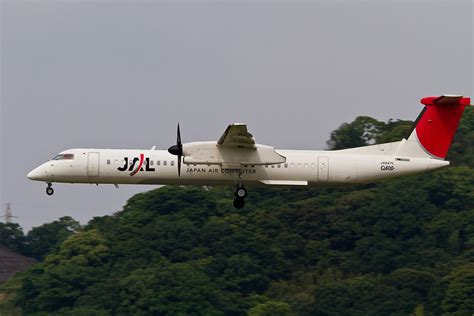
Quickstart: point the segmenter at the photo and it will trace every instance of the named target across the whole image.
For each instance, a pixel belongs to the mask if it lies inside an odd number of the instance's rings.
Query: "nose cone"
[[[43,172],[41,167],[40,167],[35,168],[35,169],[28,173],[27,178],[31,180],[34,180],[39,181],[43,180],[45,176],[44,172]]]

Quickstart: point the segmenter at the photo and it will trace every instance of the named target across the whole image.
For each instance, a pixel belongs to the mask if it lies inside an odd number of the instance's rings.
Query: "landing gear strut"
[[[239,183],[235,191],[234,196],[235,194],[235,200],[234,198],[233,204],[236,209],[242,209],[245,205],[245,199],[247,196],[247,191],[243,186],[241,183]]]
[[[46,189],[46,193],[49,197],[50,196],[54,194],[54,189],[52,188],[52,184],[50,183],[48,183],[48,187]]]

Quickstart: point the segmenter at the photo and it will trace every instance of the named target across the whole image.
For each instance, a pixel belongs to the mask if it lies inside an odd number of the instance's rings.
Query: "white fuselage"
[[[52,160],[41,165],[27,175],[30,179],[48,182],[110,184],[186,184],[206,185],[233,184],[240,181],[246,185],[313,185],[320,186],[336,184],[367,183],[382,179],[396,177],[439,168],[449,165],[447,161],[429,158],[397,157],[386,146],[394,146],[399,143],[392,143],[381,146],[377,145],[355,149],[328,151],[290,150],[275,150],[279,154],[286,157],[286,162],[272,165],[253,165],[189,164],[184,160],[178,177],[177,157],[164,150],[127,150],[105,149],[73,149],[62,152],[73,155],[74,159]],[[143,163],[138,171],[141,159]]]
[[[235,185],[234,207],[238,209],[244,207],[247,194],[246,185],[314,186],[324,186],[365,183],[438,169],[449,165],[445,158],[465,108],[470,105],[470,98],[452,95],[443,95],[438,97],[425,97],[420,100],[425,106],[415,122],[408,137],[400,141],[333,151],[295,150],[277,150],[267,145],[257,144],[244,123],[234,123],[229,125],[217,141],[205,141],[182,143],[179,123],[177,127],[176,143],[167,150],[131,150],[105,149],[73,149],[62,152],[52,159],[36,168],[27,175],[29,179],[47,182],[46,194],[50,195],[54,193],[52,182],[73,183],[112,184],[137,184],[224,185]]]

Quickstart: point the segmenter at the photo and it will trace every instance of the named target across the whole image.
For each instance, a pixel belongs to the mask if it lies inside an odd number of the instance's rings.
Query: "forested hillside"
[[[31,241],[15,246],[41,260],[48,251],[44,260],[16,279],[21,285],[16,292],[14,303],[27,315],[319,315],[472,315],[474,311],[474,168],[474,114],[469,110],[463,120],[450,155],[454,166],[436,172],[368,185],[340,188],[251,188],[246,207],[240,211],[232,208],[233,188],[165,187],[132,197],[121,211],[111,216],[96,217],[81,229],[70,219],[64,219],[56,226],[62,233],[58,238],[52,231],[41,230],[37,236],[50,232],[48,245],[42,245],[42,237],[36,237],[37,246],[32,247]],[[409,128],[411,122],[403,121],[380,122],[369,117],[360,117],[351,123],[344,124],[332,133],[327,145],[335,149],[400,139]]]

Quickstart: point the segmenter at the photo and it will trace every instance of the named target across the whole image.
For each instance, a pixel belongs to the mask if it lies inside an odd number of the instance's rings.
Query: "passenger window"
[[[315,168],[315,164],[313,162],[311,165],[311,168],[315,169],[313,168]]]
[[[292,162],[290,165],[291,168],[294,168],[295,166],[294,162],[293,164]]]
[[[154,163],[153,160],[150,160],[150,166],[153,166]]]
[[[304,168],[308,168],[309,167],[308,163],[305,163],[304,166]]]
[[[288,168],[288,163],[285,163],[284,166],[286,168]]]
[[[109,164],[110,166],[111,161],[109,158],[107,161],[108,166]]]
[[[174,160],[170,162],[171,166],[174,166]]]
[[[271,168],[275,168],[275,165],[271,165]]]
[[[161,162],[158,160],[157,162],[157,166],[160,166]]]
[[[300,164],[299,162],[297,165],[297,168],[301,168],[302,166],[301,162]]]
[[[167,160],[163,161],[163,165],[166,166],[167,165],[167,161],[165,161]]]
[[[281,164],[278,164],[277,167],[280,168],[281,168]]]

